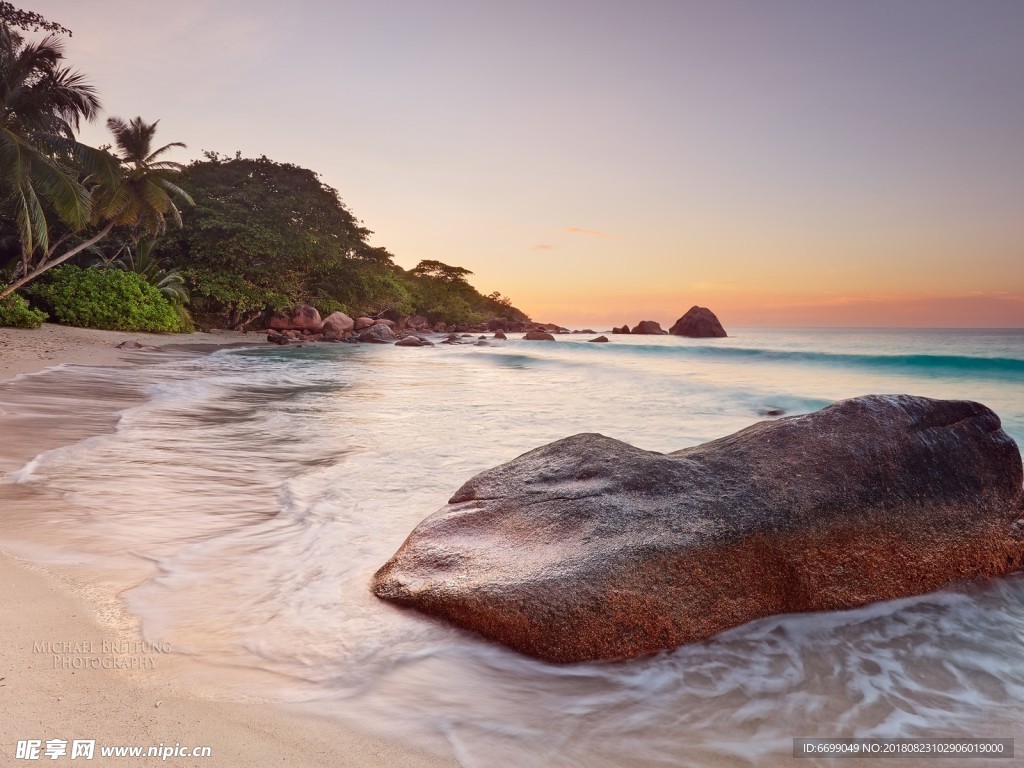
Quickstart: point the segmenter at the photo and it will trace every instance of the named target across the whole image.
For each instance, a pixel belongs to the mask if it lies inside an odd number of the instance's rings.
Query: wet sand
[[[54,537],[74,535],[57,521],[44,528],[32,523],[32,505],[61,503],[59,497],[46,498],[0,480],[0,582],[3,586],[0,609],[0,764],[14,764],[19,740],[65,740],[96,740],[94,764],[102,765],[119,761],[99,756],[102,746],[210,746],[211,757],[168,757],[166,765],[227,766],[276,765],[299,766],[439,766],[456,764],[407,745],[365,734],[343,724],[290,711],[286,704],[244,697],[218,686],[215,670],[196,670],[189,660],[144,641],[136,623],[116,595],[139,574],[48,559],[45,567],[24,559]],[[117,412],[143,397],[128,384],[116,391],[82,391],[80,410],[72,415],[47,409],[47,388],[60,380],[60,370],[26,377],[57,365],[115,366],[151,362],[167,354],[186,354],[182,349],[264,341],[260,335],[230,333],[178,335],[130,334],[47,325],[37,330],[0,329],[0,477],[21,466],[39,452],[113,429]],[[119,342],[134,341],[166,349],[140,352],[117,349]],[[139,764],[162,759],[142,757]]]

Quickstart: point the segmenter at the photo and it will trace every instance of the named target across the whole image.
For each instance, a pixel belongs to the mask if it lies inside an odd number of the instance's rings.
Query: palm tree
[[[92,226],[101,228],[96,234],[60,255],[55,255],[56,246],[52,246],[32,270],[0,291],[2,298],[49,269],[94,245],[120,225],[130,228],[132,242],[136,245],[143,236],[157,235],[166,231],[166,219],[169,215],[177,225],[181,226],[181,216],[174,200],[178,198],[190,205],[194,204],[192,198],[171,180],[181,171],[181,164],[157,159],[172,148],[186,146],[176,141],[153,151],[152,140],[159,121],[149,124],[137,117],[127,123],[117,118],[110,118],[107,123],[112,132],[120,155],[102,154],[111,162],[105,163],[94,156],[83,152],[80,157],[92,171],[84,182],[90,196]]]
[[[126,123],[119,118],[108,118],[107,125],[113,134],[124,172],[121,182],[116,188],[102,190],[97,199],[103,216],[117,225],[130,226],[132,242],[137,245],[141,237],[161,235],[166,231],[166,217],[170,217],[179,227],[182,223],[180,212],[175,204],[175,198],[179,198],[189,204],[194,204],[192,198],[171,180],[183,171],[180,163],[158,159],[170,150],[187,146],[180,142],[173,142],[153,150],[153,139],[159,120],[147,125],[139,116]]]
[[[19,271],[26,274],[32,253],[38,249],[46,251],[51,247],[44,203],[73,230],[80,230],[91,221],[90,193],[78,180],[78,171],[72,163],[76,156],[94,167],[98,157],[74,139],[81,120],[92,120],[101,108],[94,89],[80,73],[63,66],[64,51],[62,41],[53,34],[31,44],[5,24],[0,24],[0,194],[11,212],[21,244],[22,260]]]

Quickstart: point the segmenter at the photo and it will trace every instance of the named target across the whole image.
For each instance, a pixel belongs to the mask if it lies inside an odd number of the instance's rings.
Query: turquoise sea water
[[[1024,330],[742,330],[720,340],[612,336],[610,344],[587,344],[588,335],[560,336],[555,343],[521,341],[414,349],[342,344],[224,351],[131,369],[66,369],[51,395],[73,407],[76,391],[129,382],[144,389],[147,400],[122,412],[115,432],[44,453],[3,480],[61,496],[61,523],[75,529],[74,558],[152,563],[152,574],[124,595],[147,635],[220,670],[266,670],[258,690],[324,714],[429,744],[469,766],[574,766],[762,764],[768,754],[786,755],[797,736],[928,736],[978,733],[1011,737],[1024,714],[1024,579],[1014,577],[846,612],[768,618],[709,641],[628,663],[555,666],[524,658],[450,627],[375,600],[368,581],[414,527],[474,474],[550,441],[579,432],[600,432],[650,450],[671,451],[728,434],[761,419],[767,408],[806,413],[843,398],[875,392],[979,400],[994,409],[1018,444],[1024,444]]]

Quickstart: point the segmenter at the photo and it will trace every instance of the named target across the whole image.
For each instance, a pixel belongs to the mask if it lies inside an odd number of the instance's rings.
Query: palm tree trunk
[[[32,271],[0,290],[0,299],[5,298],[19,288],[50,269],[64,262],[98,242],[108,235],[115,225],[112,220],[96,235],[71,249],[55,259],[45,261]]]

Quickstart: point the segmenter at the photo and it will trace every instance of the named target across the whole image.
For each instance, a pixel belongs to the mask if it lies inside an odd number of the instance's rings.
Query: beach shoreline
[[[18,526],[5,519],[0,547],[0,582],[8,586],[0,606],[0,718],[0,762],[15,763],[18,742],[35,739],[45,747],[47,740],[95,740],[98,760],[101,746],[210,746],[211,757],[169,757],[170,765],[230,766],[280,764],[292,766],[455,765],[453,761],[380,736],[364,733],[344,724],[290,709],[286,704],[243,695],[227,686],[218,687],[216,673],[204,669],[202,686],[191,661],[143,638],[138,623],[116,593],[137,576],[74,563],[42,565],[31,556],[32,542],[18,541]],[[10,472],[41,452],[115,428],[118,412],[144,396],[129,389],[112,393],[110,399],[84,402],[82,413],[59,423],[18,413],[18,392],[32,385],[25,377],[53,375],[48,369],[63,365],[111,367],[158,361],[170,354],[187,354],[237,345],[265,343],[261,334],[227,332],[167,335],[102,331],[49,325],[33,330],[0,328],[0,424],[6,438],[0,452],[0,472]],[[135,341],[157,350],[137,351],[116,348],[122,341]],[[0,483],[0,499],[17,487]]]

